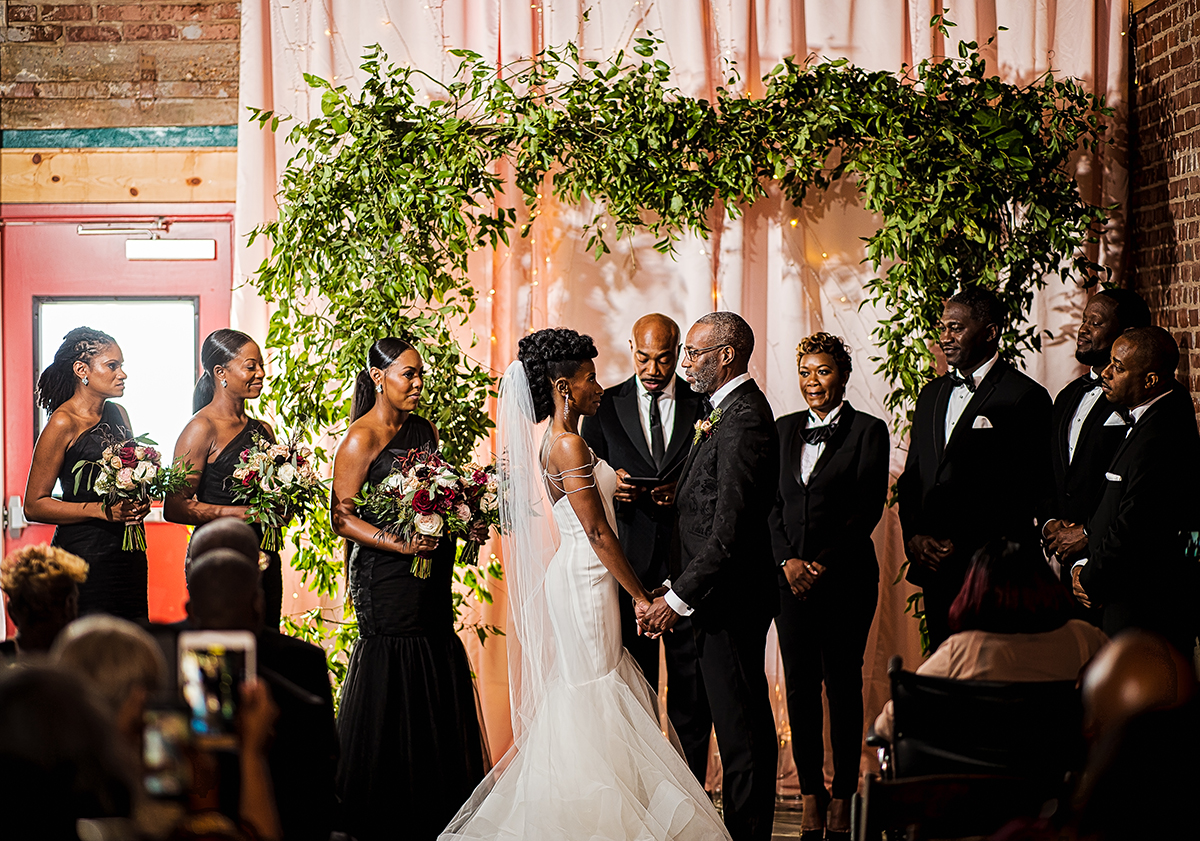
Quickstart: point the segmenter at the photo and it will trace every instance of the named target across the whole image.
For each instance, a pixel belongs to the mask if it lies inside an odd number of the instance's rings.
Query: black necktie
[[[657,392],[649,392],[650,401],[649,416],[651,453],[657,468],[661,468],[665,450],[664,434],[658,402],[661,394]]]
[[[960,386],[965,386],[969,392],[974,392],[976,388],[973,376],[963,376],[957,369],[951,368],[948,372],[948,376],[955,387]]]
[[[803,428],[799,430],[802,438],[806,444],[815,445],[826,441],[833,435],[836,424],[828,424],[826,425]]]

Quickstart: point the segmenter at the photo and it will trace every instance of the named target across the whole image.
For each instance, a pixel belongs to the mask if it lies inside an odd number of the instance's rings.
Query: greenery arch
[[[945,300],[964,281],[996,288],[1014,316],[1001,348],[1009,357],[1041,346],[1036,328],[1024,322],[1035,292],[1053,274],[1093,286],[1105,271],[1089,255],[1111,208],[1092,206],[1081,197],[1070,168],[1073,155],[1099,151],[1111,111],[1077,82],[1044,76],[1024,87],[987,76],[976,43],[963,43],[957,59],[929,60],[898,74],[868,71],[840,61],[783,62],[764,77],[761,97],[735,93],[733,77],[712,102],[684,96],[669,83],[670,65],[655,56],[661,40],[649,34],[608,61],[586,60],[573,44],[499,70],[469,51],[451,51],[462,61],[454,78],[430,101],[418,101],[417,69],[387,65],[378,46],[365,55],[361,94],[308,75],[307,83],[322,90],[322,116],[291,128],[290,140],[300,147],[282,175],[278,218],[250,234],[270,238],[271,252],[252,282],[276,306],[266,346],[282,351],[267,401],[286,426],[302,424],[315,431],[344,429],[348,390],[374,337],[398,332],[421,344],[435,374],[426,384],[429,412],[451,457],[466,456],[487,433],[491,376],[453,336],[477,304],[467,273],[471,253],[528,233],[545,187],[566,204],[588,199],[603,209],[585,228],[596,256],[609,249],[609,238],[649,229],[667,253],[683,231],[705,236],[714,206],[735,217],[774,183],[793,204],[842,178],[855,178],[868,208],[884,221],[866,243],[872,266],[888,268],[868,283],[868,298],[891,314],[876,327],[879,369],[892,385],[888,409],[904,411],[933,372],[934,358],[926,344]],[[326,522],[313,522],[295,539],[297,565],[313,589],[332,597],[338,589],[342,552]],[[499,162],[505,160],[526,207],[506,206]],[[459,578],[487,601],[486,570],[460,567]],[[354,635],[353,622],[336,627],[335,674]],[[292,632],[321,636],[324,619],[314,610]],[[275,131],[281,118],[255,109],[252,119]],[[952,24],[938,16],[931,23],[945,35]]]

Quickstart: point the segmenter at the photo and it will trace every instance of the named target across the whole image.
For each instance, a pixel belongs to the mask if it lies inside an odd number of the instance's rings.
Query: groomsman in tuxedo
[[[709,396],[714,409],[697,425],[677,489],[681,552],[678,566],[672,570],[671,588],[638,616],[642,631],[657,634],[672,629],[682,617],[691,616],[703,680],[710,706],[723,765],[723,819],[734,841],[770,841],[773,825],[778,745],[764,666],[766,634],[779,606],[779,592],[768,521],[775,500],[779,470],[779,441],[771,406],[747,370],[754,343],[752,330],[740,316],[730,312],[715,312],[700,318],[688,332],[682,364],[692,390]]]
[[[1161,633],[1186,656],[1191,656],[1197,632],[1197,562],[1185,550],[1189,533],[1197,531],[1200,514],[1200,434],[1189,392],[1174,379],[1180,351],[1166,330],[1155,326],[1130,330],[1117,339],[1112,348],[1110,364],[1102,371],[1103,394],[1127,422],[1126,434],[1105,474],[1104,489],[1097,508],[1086,525],[1086,557],[1075,562],[1072,571],[1074,591],[1081,604],[1102,608],[1102,629],[1111,636],[1131,626]]]
[[[635,369],[634,376],[604,393],[597,415],[581,419],[581,434],[595,453],[616,469],[619,483],[614,497],[619,539],[624,553],[647,591],[657,590],[670,576],[672,550],[677,551],[676,533],[678,517],[674,502],[676,481],[690,447],[695,422],[708,413],[707,401],[676,374],[681,339],[679,325],[663,314],[649,314],[635,322],[630,343]],[[658,688],[660,645],[665,645],[668,691],[667,710],[691,770],[702,783],[706,777],[712,721],[700,673],[690,618],[681,618],[673,632],[660,639],[639,634],[632,600],[620,599],[623,644],[635,658],[652,687]],[[652,485],[631,481],[653,478],[657,483]]]
[[[906,465],[896,488],[908,562],[907,580],[923,588],[923,603],[931,644],[936,647],[949,636],[948,611],[962,584],[972,555],[989,540],[1001,537],[1035,545],[1040,537],[1034,521],[1042,490],[1051,481],[1048,469],[1050,397],[1044,388],[998,356],[998,342],[1007,316],[1003,305],[991,290],[970,286],[947,301],[940,324],[940,343],[950,370],[923,388],[916,403]]]
[[[1043,537],[1047,540],[1050,551],[1060,563],[1063,582],[1071,587],[1071,565],[1086,552],[1087,542],[1083,528],[1096,509],[1105,486],[1105,474],[1118,448],[1125,439],[1126,426],[1103,395],[1101,373],[1109,363],[1113,343],[1126,330],[1149,326],[1151,319],[1149,308],[1138,294],[1127,289],[1115,288],[1101,291],[1091,298],[1084,310],[1076,341],[1076,359],[1091,369],[1063,388],[1055,399],[1051,419],[1050,460],[1054,481],[1044,514]]]

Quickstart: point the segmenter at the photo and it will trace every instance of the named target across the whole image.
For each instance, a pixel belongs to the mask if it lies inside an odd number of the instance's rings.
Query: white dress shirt
[[[1103,390],[1097,387],[1101,378],[1093,371],[1089,373],[1093,387],[1084,394],[1072,418],[1068,433],[1068,464],[1071,464],[1084,423],[1092,410],[1103,395]]]
[[[810,477],[826,446],[826,440],[815,444],[803,443],[801,451],[801,479],[807,485]],[[840,403],[822,420],[813,410],[809,410],[809,421],[806,428],[813,429],[831,425],[838,418],[842,404]]]
[[[676,383],[673,375],[666,385],[659,393],[658,404],[664,439],[664,450],[670,443],[674,429],[676,402],[675,395]],[[651,439],[650,420],[651,393],[645,387],[640,379],[635,377],[640,422],[648,448],[653,451]]]
[[[974,394],[965,384],[955,385],[950,395],[946,411],[945,426],[945,441],[949,442],[954,429]],[[971,375],[976,389],[990,371],[999,358],[998,353],[982,365]]]
[[[1130,410],[1130,421],[1126,433],[1126,438],[1130,434],[1136,424],[1149,408],[1168,394],[1168,391]],[[1078,560],[1073,564],[1072,569],[1086,565],[1088,559],[1085,557]]]
[[[748,372],[735,377],[726,383],[710,396],[710,401],[714,408],[719,407],[722,400],[743,383],[752,380]],[[664,598],[669,607],[682,616],[690,616],[694,610],[669,588]],[[665,585],[671,587],[669,579]]]

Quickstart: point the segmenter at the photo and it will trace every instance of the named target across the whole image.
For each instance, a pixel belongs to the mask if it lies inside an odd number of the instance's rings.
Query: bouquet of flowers
[[[489,516],[494,520],[498,519],[498,506],[493,468],[480,468],[474,465],[463,475],[436,453],[411,449],[386,478],[375,486],[367,485],[355,500],[357,508],[372,515],[381,526],[379,534],[392,534],[407,542],[419,535],[439,537],[446,533],[465,536],[480,516]],[[411,571],[417,577],[428,578],[431,572],[431,556],[419,553],[413,557]],[[466,552],[478,553],[478,544],[468,541]],[[491,514],[483,515],[484,505],[490,505]]]
[[[134,501],[147,502],[160,499],[184,489],[194,471],[190,463],[177,459],[167,469],[162,466],[160,453],[154,448],[155,442],[145,435],[110,443],[102,452],[100,459],[95,461],[82,460],[76,463],[72,471],[75,475],[75,492],[77,494],[87,472],[94,474],[93,489],[110,506],[122,501]],[[122,544],[122,551],[146,550],[145,524],[139,521],[126,523]]]
[[[248,521],[261,524],[263,532],[261,549],[278,552],[282,546],[282,530],[296,517],[304,518],[316,507],[323,504],[325,493],[324,484],[315,469],[311,450],[299,444],[299,435],[284,442],[274,443],[256,434],[251,446],[242,451],[238,464],[229,480],[232,484],[231,490],[236,501],[249,505]]]
[[[470,512],[470,517],[466,518],[466,532],[470,532],[477,523],[484,523],[489,527],[499,530],[500,524],[497,468],[494,462],[488,465],[468,464],[462,470],[463,503]],[[467,539],[459,559],[461,563],[472,565],[477,563],[481,544]]]

